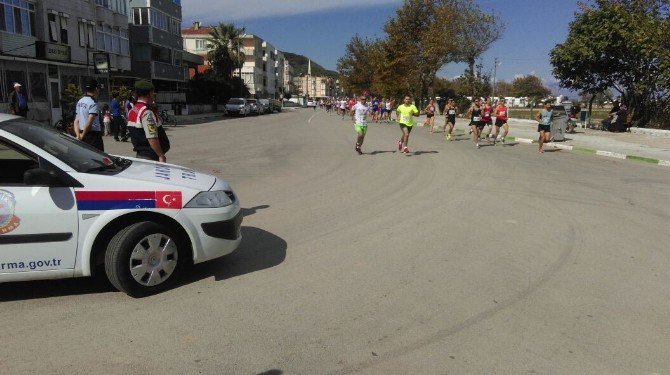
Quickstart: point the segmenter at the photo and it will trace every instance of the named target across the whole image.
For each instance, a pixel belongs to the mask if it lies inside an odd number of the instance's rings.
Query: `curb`
[[[607,157],[625,160],[630,160],[652,164],[670,167],[670,161],[651,158],[635,155],[626,154],[603,150],[598,150],[591,148],[579,146],[573,146],[550,142],[545,144],[564,150],[573,151],[591,154]],[[507,136],[505,140],[518,142],[520,143],[533,144],[538,142],[534,139]]]

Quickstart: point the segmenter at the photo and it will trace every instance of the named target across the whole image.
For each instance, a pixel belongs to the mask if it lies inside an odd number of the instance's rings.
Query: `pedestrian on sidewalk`
[[[111,126],[115,141],[120,141],[119,136],[121,136],[125,140],[127,140],[126,132],[125,119],[123,115],[122,106],[122,101],[118,98],[118,94],[115,90],[112,94],[112,99],[110,103],[110,110],[112,118]]]
[[[16,115],[26,118],[28,110],[28,102],[26,94],[23,92],[22,85],[16,81],[13,85],[14,91],[12,91],[9,97],[9,101],[10,113]]]
[[[105,136],[109,136],[112,132],[111,131],[111,123],[112,117],[110,112],[110,108],[108,104],[104,104],[102,109],[103,127],[104,131],[103,135]]]
[[[396,110],[396,114],[402,134],[397,146],[399,151],[401,151],[405,155],[409,155],[408,142],[409,138],[414,122],[413,117],[419,117],[419,111],[415,105],[411,103],[411,97],[407,95],[403,98],[403,102]]]
[[[90,78],[84,86],[85,95],[76,103],[76,114],[74,124],[74,129],[77,139],[82,141],[101,151],[104,151],[104,145],[102,135],[102,129],[99,110],[96,101],[100,91],[100,86],[97,80]]]
[[[553,120],[553,112],[551,109],[551,101],[545,101],[544,105],[544,109],[536,115],[536,119],[538,122],[538,127],[539,137],[538,141],[539,145],[538,148],[538,152],[543,153],[543,144],[549,142],[551,139],[551,124]]]

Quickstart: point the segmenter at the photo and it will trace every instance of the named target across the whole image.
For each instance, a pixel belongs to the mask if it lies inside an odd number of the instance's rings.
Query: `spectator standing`
[[[108,136],[112,134],[111,128],[112,126],[111,121],[112,123],[112,118],[109,105],[105,104],[102,109],[103,126],[104,130],[104,136]]]
[[[119,136],[125,141],[127,140],[126,129],[126,122],[122,110],[122,101],[120,101],[118,97],[118,93],[112,92],[112,99],[110,103],[111,121],[111,126],[115,141],[120,141]]]
[[[90,79],[84,86],[85,95],[77,102],[76,109],[76,114],[74,124],[74,131],[78,139],[104,152],[104,145],[102,137],[102,130],[98,107],[96,100],[99,94],[100,86],[96,79]]]
[[[135,91],[137,99],[135,103],[128,113],[128,130],[134,150],[137,158],[152,160],[162,162],[166,162],[166,158],[165,154],[169,149],[170,145],[165,131],[162,126],[157,120],[157,115],[151,108],[154,101],[154,86],[150,81],[144,80],[138,80],[135,84]]]
[[[16,82],[13,84],[14,90],[10,95],[10,113],[16,115],[23,117],[27,117],[28,108],[28,104],[27,97],[23,91],[20,83]]]

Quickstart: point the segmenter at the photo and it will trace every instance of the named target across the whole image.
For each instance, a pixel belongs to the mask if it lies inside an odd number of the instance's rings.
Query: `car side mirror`
[[[32,186],[61,186],[62,182],[58,176],[54,173],[41,168],[33,168],[35,169],[30,169],[24,172],[23,179],[25,185]]]

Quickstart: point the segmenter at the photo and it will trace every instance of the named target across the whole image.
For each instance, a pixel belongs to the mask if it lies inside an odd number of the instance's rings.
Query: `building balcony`
[[[182,66],[175,66],[170,64],[154,61],[151,64],[151,78],[161,80],[177,81],[182,82],[186,80],[187,74],[186,69]]]
[[[4,32],[0,32],[0,50],[3,55],[19,56],[24,57],[29,57],[36,58],[36,45],[35,47],[36,37],[28,36]]]

